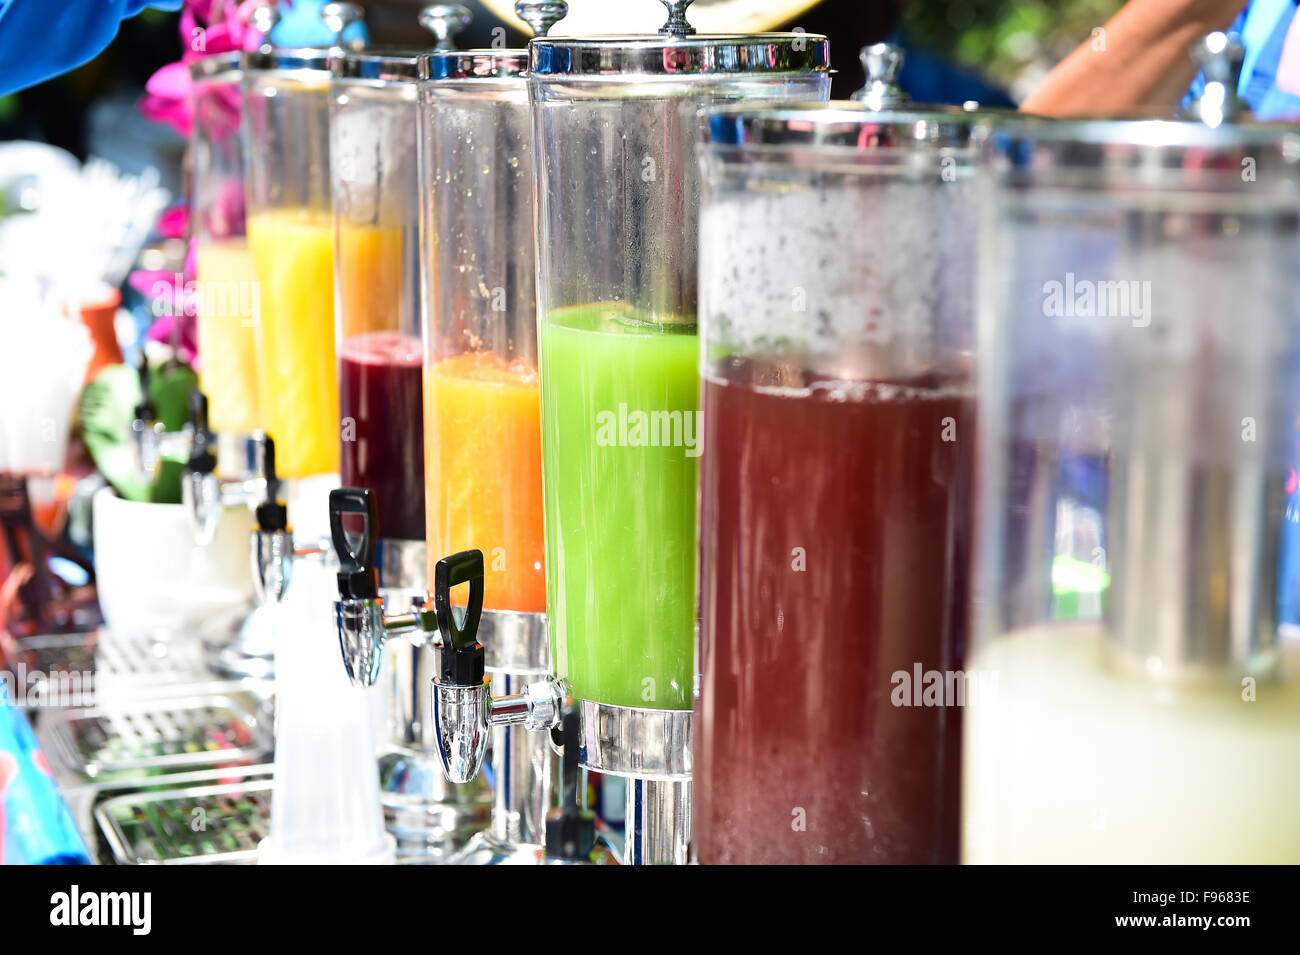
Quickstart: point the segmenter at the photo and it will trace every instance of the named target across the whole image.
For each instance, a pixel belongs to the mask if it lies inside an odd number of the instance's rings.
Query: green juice
[[[698,341],[694,325],[663,325],[627,318],[623,307],[597,305],[554,311],[540,328],[543,461],[549,634],[559,676],[570,681],[575,697],[606,704],[663,709],[690,709],[693,676],[696,479],[700,444],[698,404]]]

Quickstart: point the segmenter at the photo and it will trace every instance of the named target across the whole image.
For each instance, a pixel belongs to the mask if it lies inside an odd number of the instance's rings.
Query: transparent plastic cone
[[[284,603],[274,609],[276,693],[276,754],[270,834],[259,845],[259,864],[392,864],[395,860],[395,841],[384,831],[375,754],[366,695],[348,684],[340,658],[333,616],[335,573],[317,561],[299,561]]]

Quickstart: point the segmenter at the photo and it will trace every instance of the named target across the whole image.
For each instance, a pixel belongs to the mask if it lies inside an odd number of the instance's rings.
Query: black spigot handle
[[[209,429],[208,402],[203,392],[197,387],[193,387],[190,392],[188,403],[189,417],[192,433],[192,442],[186,470],[206,475],[216,471],[217,460],[212,448],[215,442],[215,437]]]
[[[254,509],[258,529],[264,531],[288,531],[287,507],[279,499],[279,481],[276,475],[274,442],[270,435],[257,430],[253,438],[259,445],[258,456],[261,474],[265,480],[265,499]]]
[[[442,639],[441,662],[442,683],[456,686],[477,686],[482,684],[485,671],[484,647],[476,640],[481,617],[484,597],[484,560],[481,550],[468,550],[440,559],[434,569],[434,605],[436,620]],[[457,625],[451,603],[450,588],[467,583],[470,587],[469,599],[462,626]]]
[[[375,563],[376,547],[377,509],[374,497],[369,488],[345,487],[332,490],[329,496],[329,513],[331,537],[341,567],[337,575],[340,596],[345,599],[372,599],[378,597],[378,575]],[[362,519],[362,532],[356,548],[342,524],[346,515],[359,515]]]
[[[203,392],[196,386],[191,388],[188,403],[190,422],[195,431],[209,432],[208,400]]]
[[[549,858],[575,862],[589,861],[596,839],[595,814],[580,807],[578,795],[580,788],[580,770],[578,756],[580,746],[578,713],[570,703],[565,705],[562,720],[563,734],[562,789],[560,808],[549,813],[546,825],[546,853]]]
[[[136,370],[138,375],[141,398],[133,410],[135,419],[152,424],[157,418],[156,409],[151,400],[149,391],[150,379],[150,371],[147,358],[142,351],[139,365]]]

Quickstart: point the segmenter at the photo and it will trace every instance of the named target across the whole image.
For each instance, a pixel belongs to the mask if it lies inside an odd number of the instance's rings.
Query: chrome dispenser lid
[[[451,49],[455,37],[472,22],[471,12],[465,6],[454,4],[439,4],[423,7],[418,16],[419,24],[434,35],[434,49],[369,49],[357,51],[345,51],[336,49],[330,59],[330,69],[336,79],[358,80],[373,84],[410,83],[422,78],[421,58],[433,55],[459,56],[460,52]]]
[[[375,83],[410,83],[420,78],[419,61],[426,52],[418,50],[393,50],[373,49],[364,51],[333,51],[329,59],[329,66],[335,78],[367,81]]]
[[[421,59],[420,74],[422,79],[432,80],[497,79],[522,76],[528,69],[529,55],[527,49],[499,49],[493,48],[458,51],[441,50],[428,54]],[[562,0],[518,0],[515,5],[515,13],[532,28],[536,37],[544,37],[553,26],[568,13],[568,4]]]
[[[241,65],[241,53],[237,51],[211,54],[189,64],[189,69],[192,81],[196,82],[210,80],[239,70]]]
[[[877,111],[858,101],[828,101],[772,106],[750,104],[722,106],[709,111],[707,119],[709,143],[713,145],[750,145],[836,147],[860,150],[870,150],[923,143],[934,146],[961,147],[975,144],[986,138],[994,122],[1004,122],[1010,115],[976,108],[948,107],[929,107],[892,111]]]
[[[364,9],[357,3],[331,2],[321,8],[320,17],[328,29],[335,34],[334,43],[329,47],[277,48],[270,44],[270,33],[281,17],[274,5],[258,7],[254,10],[251,24],[255,30],[263,34],[264,42],[257,50],[244,52],[241,58],[241,69],[257,72],[280,71],[286,72],[303,71],[329,72],[331,68],[331,58],[348,50],[343,41],[343,33],[353,23],[364,19]]]
[[[599,76],[613,74],[680,75],[701,74],[804,73],[829,71],[828,43],[824,36],[803,32],[699,35],[686,19],[686,9],[693,0],[662,0],[668,11],[668,19],[656,35],[572,37],[535,37],[530,44],[530,73],[547,76]]]
[[[278,71],[329,71],[331,54],[339,54],[340,50],[325,47],[291,48],[264,48],[243,53],[241,60],[241,68],[247,71],[261,72]]]

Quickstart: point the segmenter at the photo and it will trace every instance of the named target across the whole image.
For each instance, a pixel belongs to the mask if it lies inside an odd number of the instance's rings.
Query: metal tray
[[[269,830],[272,781],[268,775],[232,782],[149,791],[111,797],[96,805],[94,817],[98,832],[117,864],[228,864],[256,862],[256,847]]]
[[[67,768],[85,778],[100,779],[126,774],[145,775],[201,766],[246,764],[266,759],[274,746],[267,727],[241,703],[224,694],[170,698],[68,710],[56,713],[49,731],[54,756]]]

